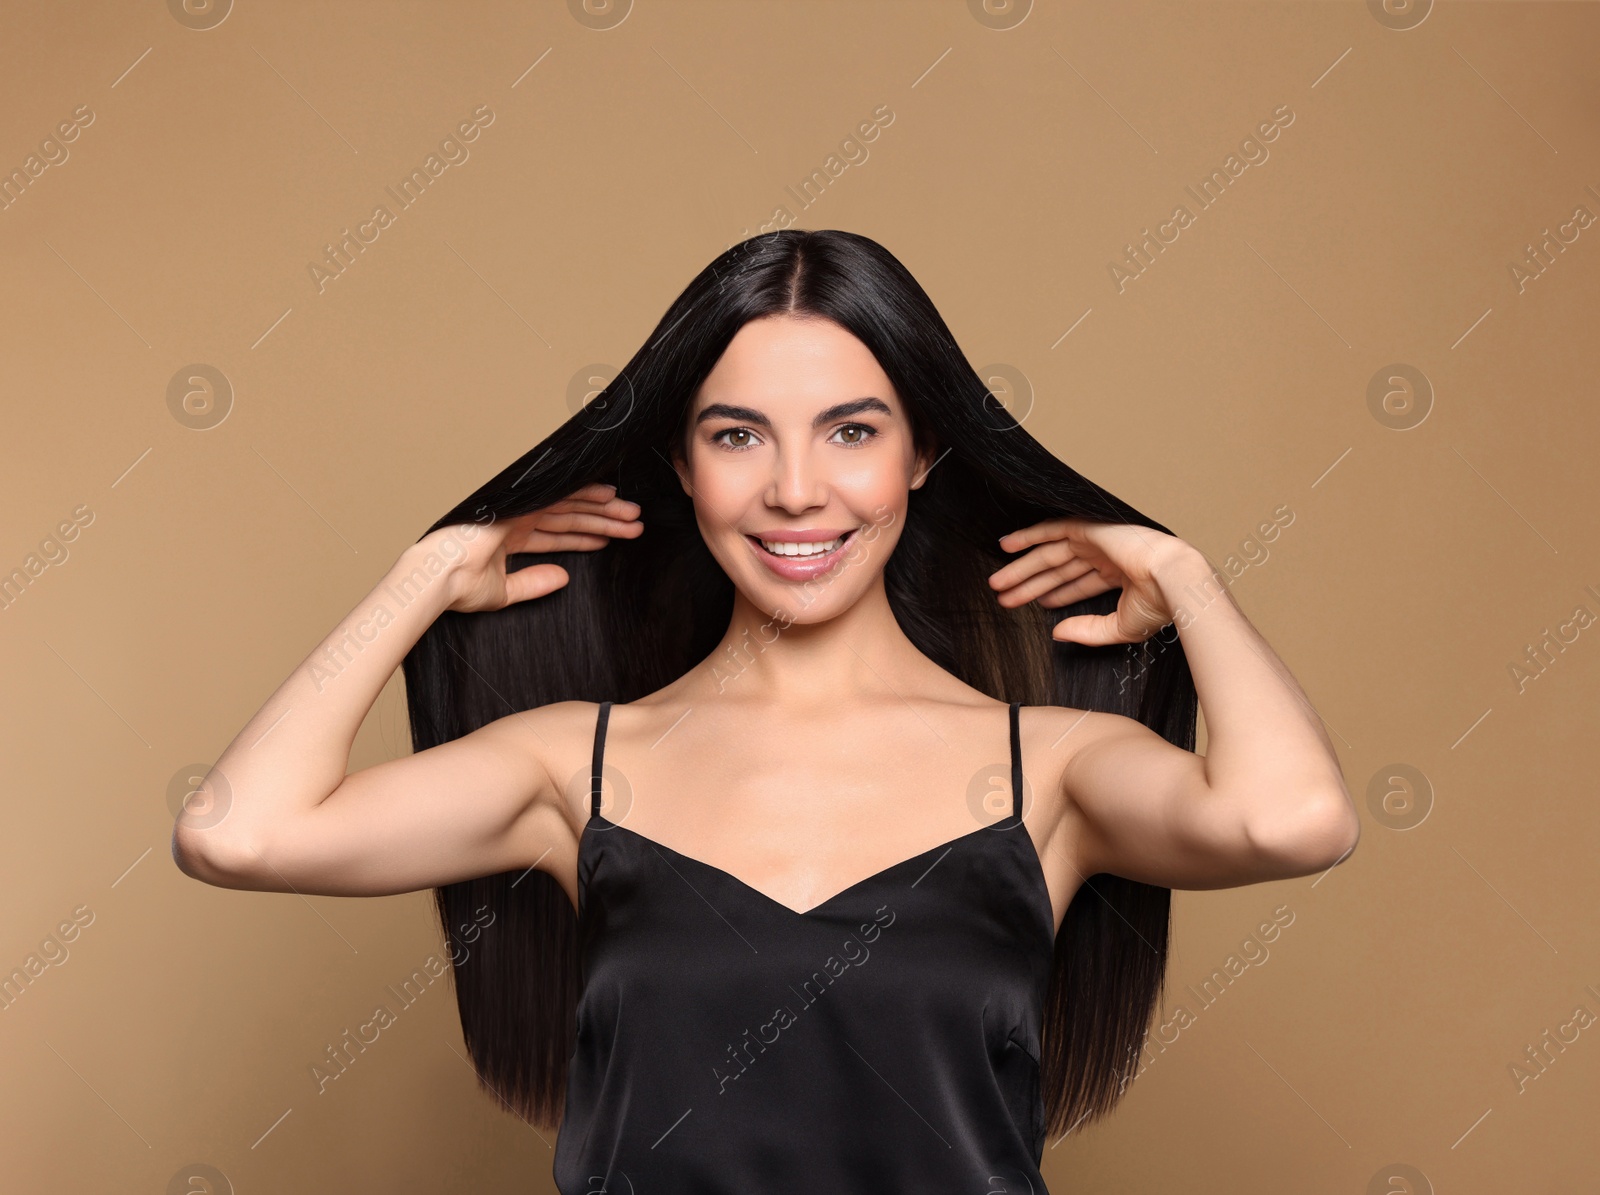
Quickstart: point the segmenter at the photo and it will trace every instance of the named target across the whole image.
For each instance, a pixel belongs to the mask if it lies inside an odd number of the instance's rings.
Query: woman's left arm
[[[1181,539],[1138,525],[1058,518],[1013,533],[1000,541],[1007,550],[1033,549],[991,577],[1002,605],[1065,605],[1113,588],[1123,589],[1118,606],[1111,614],[1067,617],[1055,627],[1055,638],[1094,645],[1143,641],[1168,624],[1175,626],[1191,671],[1209,737],[1205,756],[1182,750],[1136,719],[1100,712],[1086,713],[1068,736],[1073,749],[1062,771],[1063,796],[1080,821],[1076,865],[1084,876],[1104,871],[1167,887],[1214,888],[1285,878],[1327,869],[1347,856],[1358,842],[1360,823],[1331,743],[1317,714],[1290,672],[1237,606],[1223,578],[1200,551]]]

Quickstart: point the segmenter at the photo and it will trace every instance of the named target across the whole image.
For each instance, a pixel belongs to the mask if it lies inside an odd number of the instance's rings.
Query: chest
[[[804,910],[790,908],[719,867],[672,850],[600,815],[586,826],[579,852],[579,924],[587,999],[671,1000],[712,985],[738,987],[755,1000],[820,984],[819,991],[846,982],[865,999],[903,1000],[910,990],[966,1008],[1010,992],[1012,1019],[1043,998],[1053,954],[1055,930],[1047,885],[1026,827],[1011,818],[975,830],[863,877]]]

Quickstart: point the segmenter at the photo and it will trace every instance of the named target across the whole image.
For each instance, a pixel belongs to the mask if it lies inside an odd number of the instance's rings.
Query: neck
[[[712,695],[774,701],[793,706],[835,707],[853,695],[878,696],[904,693],[917,683],[913,678],[925,675],[930,663],[904,633],[891,611],[881,574],[853,605],[830,619],[809,622],[803,596],[792,607],[771,613],[753,604],[737,590],[730,625],[715,650],[696,666],[697,685]]]

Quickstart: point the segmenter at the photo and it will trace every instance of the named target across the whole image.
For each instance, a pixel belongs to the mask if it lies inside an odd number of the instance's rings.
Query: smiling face
[[[866,346],[839,325],[823,319],[776,316],[752,320],[740,329],[699,389],[687,415],[685,436],[674,464],[693,505],[704,541],[741,594],[763,611],[803,623],[821,622],[848,608],[876,581],[903,528],[910,490],[921,487],[934,458],[915,449],[909,417],[882,368]]]

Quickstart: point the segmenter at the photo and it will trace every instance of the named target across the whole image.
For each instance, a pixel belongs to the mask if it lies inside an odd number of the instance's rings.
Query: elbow
[[[1259,827],[1250,837],[1275,872],[1285,878],[1328,870],[1348,857],[1358,845],[1360,834],[1360,819],[1348,794],[1341,789],[1304,799],[1291,811],[1275,810],[1270,826]]]
[[[175,824],[171,842],[171,852],[174,863],[183,874],[212,886],[228,888],[246,888],[251,886],[254,870],[261,857],[252,845],[237,838],[222,836],[218,827],[200,829],[185,825],[181,819]]]
[[[1359,817],[1348,795],[1340,791],[1323,802],[1314,819],[1314,827],[1307,835],[1310,866],[1308,870],[1325,871],[1342,862],[1352,854],[1359,842],[1361,828]]]

